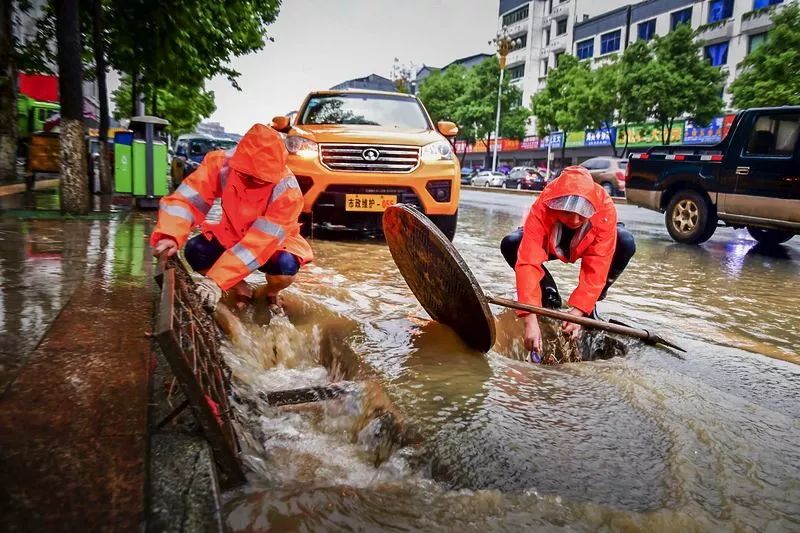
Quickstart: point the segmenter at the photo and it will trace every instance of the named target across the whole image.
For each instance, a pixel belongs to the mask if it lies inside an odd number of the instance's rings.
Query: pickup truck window
[[[758,118],[748,141],[746,151],[747,155],[782,157],[792,157],[796,147],[800,128],[800,114],[777,114],[775,115],[763,115]]]
[[[429,123],[417,101],[407,97],[398,97],[378,95],[363,95],[359,94],[349,95],[317,95],[310,98],[301,117],[300,124],[336,124],[381,126],[409,130],[430,129]]]

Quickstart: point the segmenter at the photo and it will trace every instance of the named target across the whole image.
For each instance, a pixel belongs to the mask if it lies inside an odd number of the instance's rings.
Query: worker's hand
[[[153,249],[153,255],[160,258],[163,254],[168,258],[173,256],[177,253],[178,247],[176,241],[169,238],[165,238],[158,241]]]
[[[525,326],[524,327],[524,345],[526,350],[533,352],[540,353],[542,349],[542,338],[537,316],[534,314],[529,314],[524,319]]]
[[[579,324],[564,321],[562,324],[562,330],[564,334],[576,340],[580,334],[582,330],[582,326]],[[579,317],[585,316],[583,311],[575,308],[571,308],[567,313]]]
[[[196,291],[201,301],[202,305],[211,311],[214,311],[222,295],[222,289],[211,279],[207,277],[204,277],[197,282]]]

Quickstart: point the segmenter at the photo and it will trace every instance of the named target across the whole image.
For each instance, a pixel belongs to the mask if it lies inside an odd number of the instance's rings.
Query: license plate
[[[397,195],[359,194],[346,194],[345,203],[345,211],[351,211],[374,212],[382,212],[388,207],[397,203]]]

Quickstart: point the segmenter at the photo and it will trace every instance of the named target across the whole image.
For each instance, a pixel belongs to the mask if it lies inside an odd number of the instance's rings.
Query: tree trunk
[[[628,151],[629,139],[628,128],[628,124],[624,123],[625,138],[625,142],[623,150],[623,156],[627,156]]]
[[[60,129],[61,211],[68,214],[86,214],[89,210],[89,181],[86,172],[86,151],[84,138],[82,85],[81,36],[79,22],[79,0],[55,0],[57,49],[59,73],[60,109],[61,120]]]
[[[131,118],[137,116],[138,114],[139,91],[140,89],[138,81],[138,72],[139,71],[135,70],[131,75],[131,111],[130,116]]]
[[[669,145],[671,141],[671,133],[673,126],[674,122],[674,118],[670,118],[668,122],[668,126],[666,134],[666,145]]]
[[[109,159],[108,140],[109,114],[106,76],[107,72],[103,35],[102,0],[93,0],[92,4],[93,34],[93,45],[100,110],[98,139],[100,144],[99,161],[100,188],[102,194],[109,194],[113,192],[113,186]]]
[[[16,67],[13,52],[12,21],[12,1],[4,0],[0,9],[0,181],[10,181],[16,179],[17,128],[16,114]]]

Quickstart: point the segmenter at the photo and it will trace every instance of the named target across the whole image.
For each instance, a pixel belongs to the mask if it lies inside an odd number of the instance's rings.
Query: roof
[[[466,63],[479,58],[483,57],[487,59],[492,57],[492,54],[483,53],[474,54],[463,58],[457,59],[446,65],[441,69],[443,70],[453,65]]]
[[[169,121],[155,116],[141,115],[134,117],[130,118],[130,123],[151,123],[151,124],[167,126],[170,124]]]
[[[347,89],[335,90],[324,90],[312,91],[311,94],[322,95],[352,94],[361,94],[402,97],[414,98],[414,95],[397,92],[382,91],[363,89]]]

